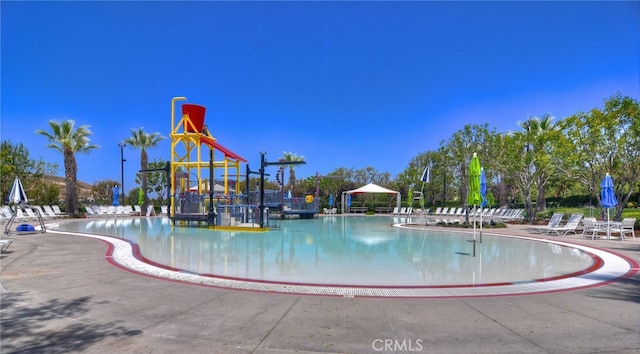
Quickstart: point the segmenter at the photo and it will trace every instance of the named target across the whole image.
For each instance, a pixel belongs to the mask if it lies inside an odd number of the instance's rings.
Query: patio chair
[[[554,233],[556,235],[560,235],[561,231],[563,236],[569,234],[567,233],[572,233],[576,234],[576,230],[584,214],[578,213],[573,213],[569,218],[569,219],[565,225],[559,226],[553,228],[549,228],[546,232],[548,234]]]
[[[551,217],[547,225],[546,226],[542,226],[526,228],[531,232],[534,233],[546,233],[549,229],[554,228],[559,226],[562,219],[563,219],[564,213],[554,213]]]
[[[586,217],[582,219],[583,226],[582,235],[585,236],[591,235],[591,239],[593,240],[597,234],[599,229],[596,225],[596,218],[594,217]]]
[[[626,238],[625,234],[629,234],[631,235],[633,240],[635,240],[635,236],[634,227],[636,220],[636,218],[624,218],[620,224],[619,229],[618,227],[614,227],[609,230],[612,232],[619,233],[620,235],[620,239],[622,240],[626,239]]]

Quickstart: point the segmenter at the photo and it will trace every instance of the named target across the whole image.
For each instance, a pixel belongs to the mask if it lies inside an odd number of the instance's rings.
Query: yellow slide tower
[[[207,221],[211,222],[206,194],[210,192],[208,187],[214,185],[212,179],[215,175],[215,169],[223,169],[223,191],[214,190],[219,201],[222,192],[222,199],[230,198],[229,178],[233,176],[236,182],[234,188],[235,195],[239,195],[240,163],[247,163],[245,159],[218,143],[205,124],[206,107],[200,105],[183,103],[181,107],[181,118],[176,121],[176,102],[185,101],[187,97],[174,97],[171,102],[171,163],[170,172],[171,188],[169,216],[175,221],[179,220],[190,221]],[[203,151],[203,145],[207,150]],[[218,155],[218,161],[214,160]],[[210,183],[205,183],[206,179]]]

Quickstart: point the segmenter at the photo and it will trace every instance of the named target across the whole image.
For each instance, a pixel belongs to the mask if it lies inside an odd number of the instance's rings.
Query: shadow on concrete
[[[640,289],[640,279],[636,277],[625,278],[617,279],[612,283],[605,287],[598,287],[596,292],[589,296],[604,299],[611,299],[624,301],[628,301],[634,303],[640,303],[640,292],[637,290]]]
[[[129,330],[115,323],[99,323],[85,317],[77,321],[72,320],[90,312],[91,305],[89,297],[81,297],[67,301],[55,299],[42,304],[29,304],[23,294],[17,293],[3,293],[1,301],[2,312],[1,323],[2,353],[65,353],[82,351],[106,338],[127,337],[141,334],[142,330]]]

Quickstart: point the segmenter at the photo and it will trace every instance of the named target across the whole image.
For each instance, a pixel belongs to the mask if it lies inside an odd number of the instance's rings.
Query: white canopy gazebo
[[[346,201],[349,195],[354,195],[368,193],[376,193],[393,194],[397,194],[397,206],[399,210],[401,206],[401,196],[400,192],[394,191],[380,186],[372,183],[368,184],[353,190],[345,191],[342,193],[341,198],[342,214],[346,209]]]

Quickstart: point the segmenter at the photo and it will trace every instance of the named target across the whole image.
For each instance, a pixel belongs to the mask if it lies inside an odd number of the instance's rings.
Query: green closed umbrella
[[[480,162],[477,156],[477,153],[474,153],[472,158],[470,162],[469,171],[469,192],[467,197],[467,201],[469,205],[477,206],[481,204],[482,198],[480,191],[480,175],[481,173]]]
[[[142,188],[139,189],[138,201],[138,205],[143,206],[144,202],[144,197]]]
[[[409,207],[411,207],[413,203],[413,193],[412,189],[409,189],[408,194],[408,199],[407,203]]]
[[[480,190],[480,179],[481,171],[480,162],[477,156],[477,153],[474,153],[472,158],[470,162],[469,171],[469,189],[467,199],[468,205],[479,206],[482,202],[482,198]],[[473,233],[474,241],[474,257],[475,255],[476,228],[475,216],[474,219]]]

